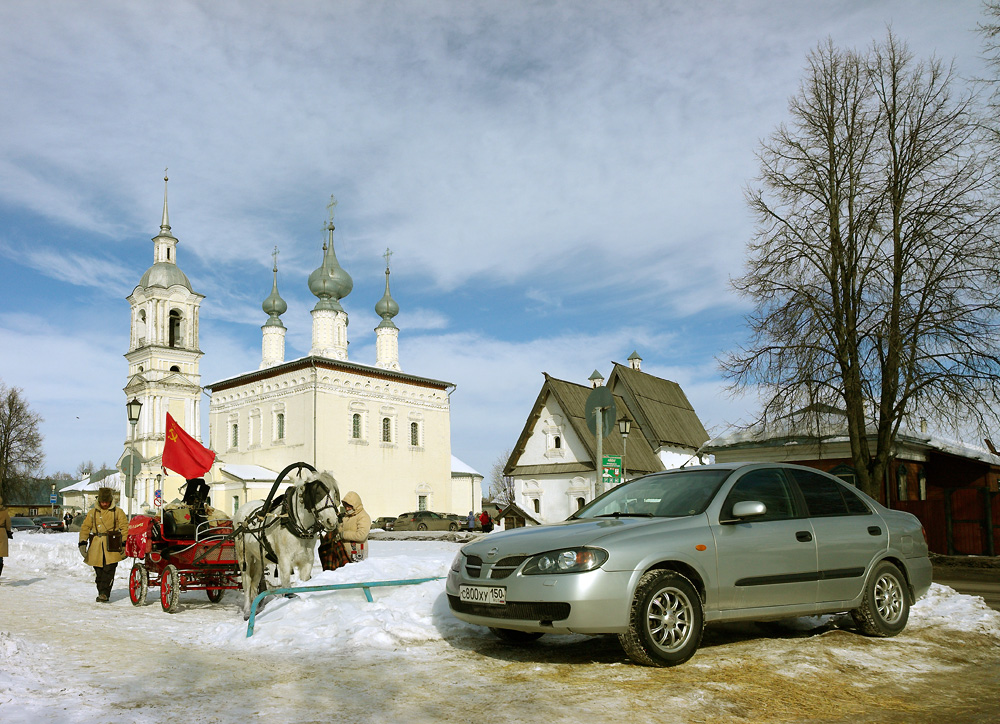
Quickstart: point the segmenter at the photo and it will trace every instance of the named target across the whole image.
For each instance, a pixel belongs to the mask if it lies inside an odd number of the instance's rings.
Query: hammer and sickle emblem
[[[168,439],[172,442],[178,442],[178,436],[174,428],[172,426],[168,431],[167,435]]]

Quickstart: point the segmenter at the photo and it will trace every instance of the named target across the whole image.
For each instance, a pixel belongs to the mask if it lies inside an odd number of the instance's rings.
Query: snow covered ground
[[[442,579],[418,585],[373,589],[373,604],[358,590],[301,594],[298,598],[273,600],[258,616],[252,638],[237,608],[242,594],[230,591],[218,605],[209,603],[203,591],[182,593],[177,614],[162,612],[156,587],[150,589],[146,606],[131,606],[126,579],[132,561],[121,563],[111,604],[96,604],[92,570],[79,560],[75,533],[16,534],[0,582],[0,719],[4,722],[233,722],[247,720],[289,721],[514,721],[587,719],[618,722],[627,708],[629,721],[896,721],[885,712],[900,712],[900,721],[922,721],[921,693],[938,690],[943,676],[984,677],[971,688],[995,703],[1000,692],[1000,615],[977,599],[936,584],[912,609],[908,630],[894,639],[874,640],[855,635],[842,617],[799,619],[761,633],[753,624],[709,630],[702,650],[685,666],[664,670],[632,666],[611,637],[545,637],[534,647],[516,650],[497,643],[487,630],[461,623],[449,613]],[[445,576],[460,544],[445,541],[373,540],[369,560],[332,572],[321,572],[305,585]],[[942,695],[953,713],[978,712],[957,687]],[[820,682],[837,682],[822,703],[808,702]],[[788,701],[790,681],[803,681],[796,698]]]

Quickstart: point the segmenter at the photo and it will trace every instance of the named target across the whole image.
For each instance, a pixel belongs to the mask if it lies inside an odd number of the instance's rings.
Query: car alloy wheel
[[[906,580],[898,567],[889,561],[881,561],[874,568],[870,574],[863,593],[861,606],[851,612],[860,632],[866,635],[876,637],[887,637],[896,635],[904,629],[908,620],[910,601]]]
[[[638,663],[651,666],[672,666],[685,662],[692,657],[700,644],[704,627],[703,607],[699,594],[688,579],[674,571],[654,570],[642,575],[632,600],[628,633],[619,635],[619,641],[630,658]]]

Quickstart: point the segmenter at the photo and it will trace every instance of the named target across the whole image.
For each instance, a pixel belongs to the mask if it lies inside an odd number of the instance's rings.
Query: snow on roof
[[[228,464],[222,466],[221,470],[225,473],[241,480],[250,481],[274,481],[277,477],[279,473],[258,465],[240,465]]]
[[[484,477],[483,475],[465,463],[454,455],[451,455],[451,470],[452,474],[458,473],[461,474],[472,474],[480,477]]]

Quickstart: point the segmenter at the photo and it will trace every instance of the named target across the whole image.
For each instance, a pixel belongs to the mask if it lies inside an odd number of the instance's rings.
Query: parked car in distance
[[[705,623],[740,620],[757,621],[850,612],[860,634],[878,637],[894,636],[906,627],[910,606],[930,589],[931,567],[924,530],[915,515],[886,508],[838,478],[811,468],[777,463],[730,463],[671,470],[641,477],[608,491],[560,523],[497,533],[462,546],[447,577],[446,592],[452,613],[463,621],[488,627],[503,641],[526,643],[546,633],[617,634],[624,651],[638,664],[669,667],[687,661],[700,645]]]
[[[401,514],[394,522],[394,531],[422,531],[433,530],[438,531],[445,530],[458,531],[459,523],[432,511],[425,510]]]
[[[63,519],[59,517],[49,516],[40,516],[32,518],[32,521],[41,528],[44,532],[65,532],[66,528]]]
[[[40,526],[35,523],[31,518],[16,516],[11,516],[11,527],[13,531],[21,531],[32,532],[40,530]]]
[[[371,528],[379,528],[383,530],[390,531],[394,529],[394,523],[396,519],[393,517],[381,516],[372,521]]]
[[[458,530],[469,530],[468,523],[468,515],[462,515],[452,513],[443,515],[448,518],[457,522],[458,526]],[[473,530],[482,530],[482,525],[478,520],[478,516],[474,516],[474,523]]]

